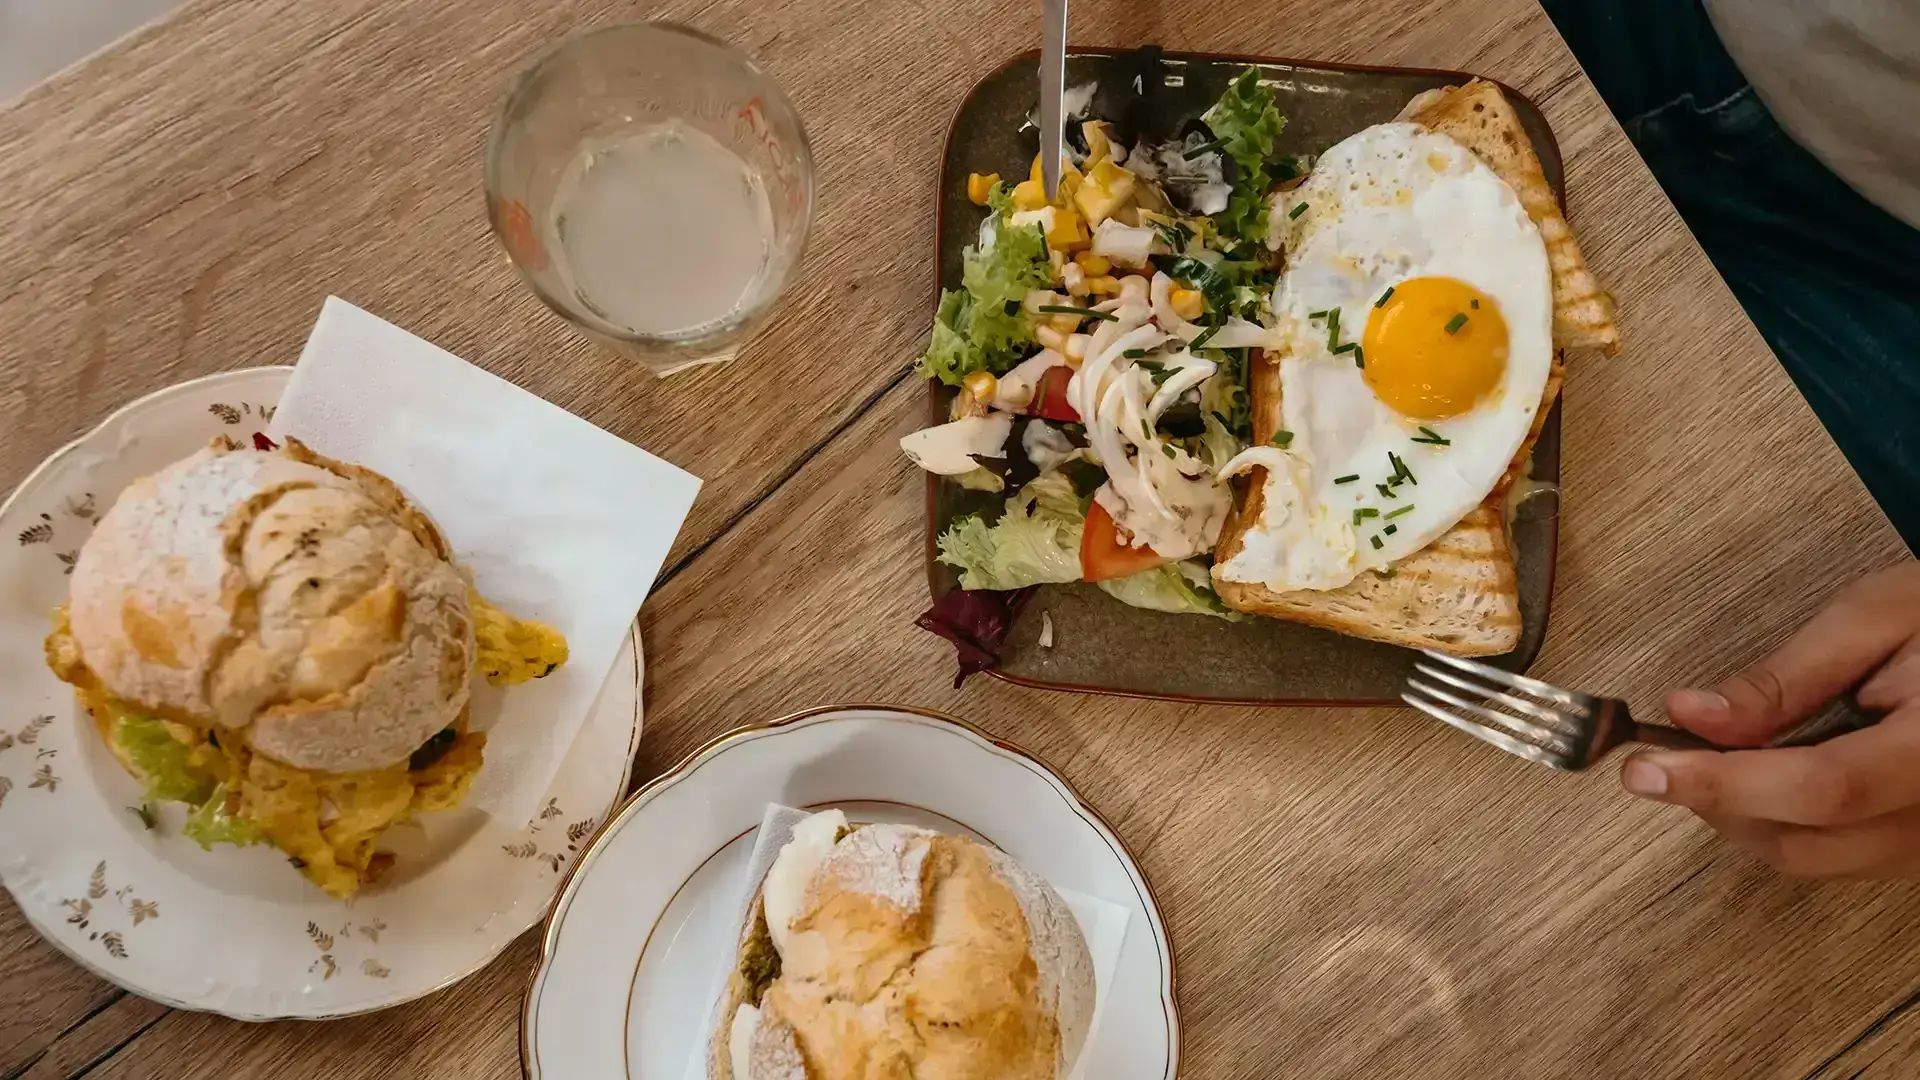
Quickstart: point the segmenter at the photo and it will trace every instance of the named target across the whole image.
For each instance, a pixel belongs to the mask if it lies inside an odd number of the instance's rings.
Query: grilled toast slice
[[[1213,578],[1217,593],[1231,609],[1309,624],[1372,640],[1466,656],[1499,655],[1518,647],[1522,629],[1518,583],[1506,514],[1507,492],[1522,473],[1561,387],[1565,367],[1557,354],[1529,433],[1503,477],[1482,503],[1433,543],[1394,565],[1390,574],[1365,573],[1339,590],[1277,592],[1264,586]],[[1399,118],[1450,136],[1472,151],[1515,191],[1546,242],[1553,282],[1555,347],[1593,347],[1612,354],[1620,343],[1611,299],[1591,275],[1518,117],[1496,84],[1476,79],[1463,86],[1429,91],[1412,99]],[[1264,513],[1265,469],[1255,468],[1242,483],[1216,549],[1216,567],[1238,553],[1246,532]],[[1281,401],[1278,357],[1261,356],[1252,365],[1250,392],[1256,443],[1268,442],[1280,427]]]

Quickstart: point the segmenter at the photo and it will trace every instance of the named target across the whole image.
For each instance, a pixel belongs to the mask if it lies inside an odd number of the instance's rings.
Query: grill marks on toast
[[[1506,494],[1525,469],[1564,380],[1563,358],[1556,356],[1530,430],[1506,473],[1484,501],[1432,544],[1395,564],[1391,576],[1365,572],[1343,589],[1278,593],[1262,585],[1213,580],[1220,597],[1232,609],[1313,625],[1372,640],[1466,656],[1499,655],[1517,647],[1522,632],[1517,575],[1505,515]],[[1411,100],[1398,119],[1415,122],[1466,145],[1515,191],[1545,240],[1553,282],[1555,342],[1557,349],[1591,347],[1612,355],[1620,342],[1612,300],[1592,275],[1517,115],[1496,84],[1478,78],[1465,85],[1428,91]],[[1266,443],[1280,426],[1281,399],[1278,358],[1261,355],[1255,357],[1250,378],[1255,440]],[[1219,563],[1239,552],[1246,530],[1264,514],[1265,469],[1254,468],[1242,484],[1216,550]]]

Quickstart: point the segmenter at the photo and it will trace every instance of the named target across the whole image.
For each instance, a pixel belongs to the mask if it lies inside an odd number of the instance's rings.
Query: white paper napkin
[[[555,625],[568,639],[570,662],[545,678],[501,693],[477,682],[471,721],[488,734],[484,767],[475,781],[470,803],[516,826],[533,815],[588,713],[700,487],[699,479],[536,396],[337,298],[327,299],[274,416],[270,435],[293,435],[324,455],[373,469],[392,479],[435,520],[483,596],[514,614]]]
[[[729,949],[709,991],[709,1021],[706,1036],[699,1040],[686,1074],[686,1080],[705,1080],[710,1035],[721,1029],[723,993],[737,955],[736,942],[748,916],[758,888],[783,847],[791,839],[793,827],[811,815],[807,811],[769,803],[739,884],[740,902],[729,925]],[[1123,906],[1055,886],[1055,890],[1065,900],[1079,925],[1093,959],[1096,987],[1095,1011],[1089,1026],[1086,1047],[1067,1080],[1083,1080],[1091,1048],[1095,1043],[1125,937],[1131,910]]]

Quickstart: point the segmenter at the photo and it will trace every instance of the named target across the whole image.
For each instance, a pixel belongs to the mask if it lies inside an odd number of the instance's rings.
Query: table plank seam
[[[1650,899],[1633,912],[1636,917],[1673,896],[1678,891],[1698,878],[1712,868],[1714,864],[1710,861],[1703,863],[1679,881],[1674,884],[1658,896]]]
[[[79,1080],[106,1064],[120,1052],[140,1038],[162,1020],[174,1014],[177,1010],[168,1008],[104,1052],[70,1075],[66,1080]]]
[[[1916,988],[1908,997],[1876,1020],[1846,1044],[1824,1060],[1806,1075],[1802,1080],[1816,1080],[1822,1072],[1835,1062],[1898,1019],[1904,1013],[1920,1004],[1920,988]],[[1865,1070],[1864,1066],[1861,1071],[1848,1080],[1856,1080]]]
[[[19,1065],[0,1076],[0,1080],[12,1080],[24,1074],[45,1057],[62,1041],[81,1029],[88,1023],[127,996],[128,990],[115,989],[99,1003],[78,1017],[43,1047]]]
[[[865,397],[856,407],[834,422],[823,438],[795,458],[774,481],[736,509],[710,536],[662,571],[657,578],[650,596],[657,592],[678,574],[690,566],[776,494],[817,456],[875,407],[889,393],[914,374],[914,369],[909,366]]]

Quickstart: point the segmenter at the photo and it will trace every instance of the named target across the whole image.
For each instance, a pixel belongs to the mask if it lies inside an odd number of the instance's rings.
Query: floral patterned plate
[[[641,654],[637,626],[540,810],[530,822],[500,822],[473,808],[438,814],[388,834],[398,858],[390,875],[346,905],[320,894],[269,847],[203,849],[179,834],[184,807],[144,805],[140,789],[85,723],[70,690],[46,669],[41,648],[52,611],[66,600],[66,576],[95,519],[128,483],[227,434],[243,440],[267,425],[292,368],[268,367],[216,375],[169,388],[133,403],[48,459],[0,507],[0,877],[35,928],[61,951],[104,978],[161,1003],[252,1020],[337,1017],[393,1006],[450,985],[480,968],[544,915],[574,858],[626,787],[641,727]]]

